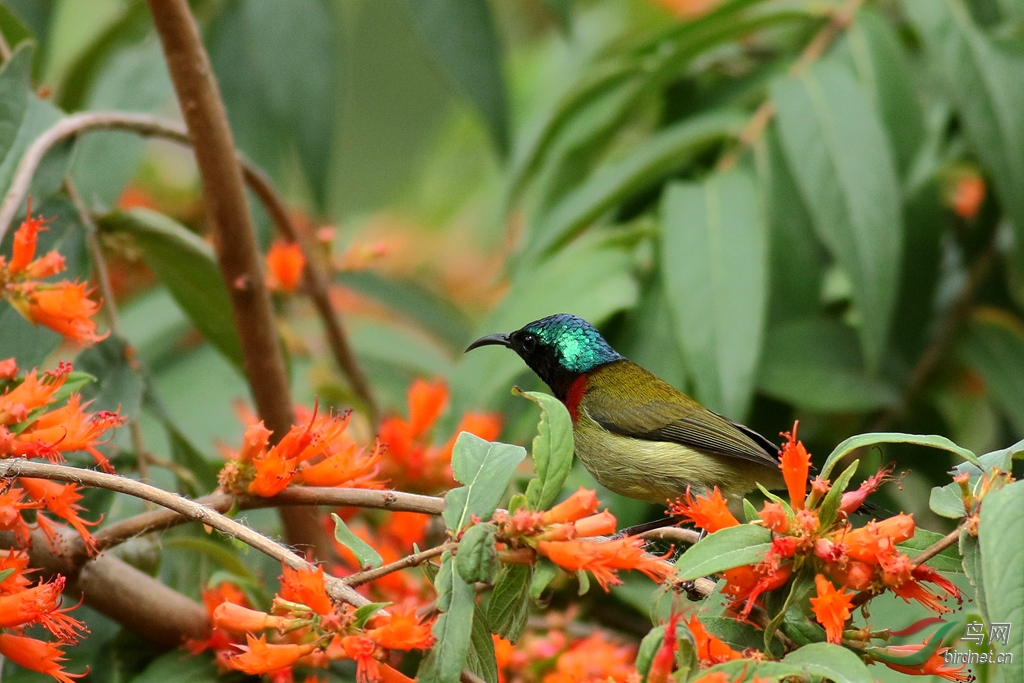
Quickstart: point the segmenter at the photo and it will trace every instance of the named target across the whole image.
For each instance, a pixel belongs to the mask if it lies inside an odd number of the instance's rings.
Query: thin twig
[[[229,518],[209,507],[150,485],[120,476],[89,470],[46,463],[32,462],[20,459],[0,459],[0,479],[19,477],[30,477],[72,483],[124,493],[143,500],[149,500],[163,507],[168,508],[191,520],[202,523],[237,539],[294,569],[312,569],[313,565],[288,549],[246,526]],[[341,580],[334,577],[325,577],[325,586],[329,594],[336,600],[347,602],[357,607],[370,603],[367,599],[355,592]]]
[[[938,541],[911,559],[911,563],[915,566],[923,564],[938,555],[946,549],[959,541],[962,527],[958,527]]]
[[[819,59],[836,38],[849,26],[864,0],[848,0],[846,4],[834,11],[826,25],[818,31],[791,66],[788,72],[792,75],[799,75]],[[756,142],[762,136],[763,132],[774,116],[775,112],[773,101],[768,98],[759,106],[741,132],[738,138],[737,145],[721,156],[716,166],[717,171],[729,170],[738,160],[741,152]]]
[[[216,493],[197,499],[193,502],[219,512],[283,506],[326,506],[339,507],[348,506],[439,515],[445,508],[445,499],[397,491],[344,488],[312,487],[290,487],[273,497],[264,497]],[[168,529],[191,520],[172,510],[165,509],[141,514],[107,526],[97,532],[94,536],[98,549],[104,550],[146,533]]]
[[[306,258],[305,277],[306,289],[324,326],[328,345],[336,362],[357,396],[362,402],[371,421],[375,423],[378,409],[372,390],[351,349],[343,323],[331,304],[329,296],[329,278],[324,267],[308,247],[289,215],[285,205],[264,172],[238,153],[245,183],[264,206],[282,237],[299,245]],[[35,139],[24,154],[15,172],[14,179],[0,207],[0,240],[9,227],[22,203],[39,164],[49,150],[64,139],[89,131],[109,129],[126,130],[146,136],[158,137],[189,146],[193,144],[186,129],[179,124],[152,115],[117,112],[84,112],[67,117]]]
[[[70,175],[64,177],[63,185],[66,193],[74,206],[85,229],[87,243],[93,262],[96,278],[111,331],[119,338],[123,339],[114,293],[109,274],[108,265],[99,240],[99,231],[91,214],[81,197]],[[136,455],[137,466],[141,480],[146,483],[150,482],[149,453],[145,446],[141,426],[137,419],[130,417],[128,421],[128,428],[133,450]],[[134,349],[127,346],[124,350],[127,357],[125,359],[134,372],[138,373],[140,369],[134,358]],[[147,507],[154,505],[147,501]]]
[[[351,586],[358,586],[394,572],[411,567],[417,566],[448,551],[453,550],[459,546],[457,542],[449,542],[433,548],[409,555],[401,559],[374,569],[365,570],[343,578],[343,582]]]

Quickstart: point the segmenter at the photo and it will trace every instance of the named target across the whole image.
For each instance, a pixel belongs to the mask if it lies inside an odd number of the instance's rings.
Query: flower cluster
[[[0,457],[44,457],[55,462],[62,461],[66,453],[82,451],[91,455],[102,469],[112,473],[113,468],[98,447],[104,444],[107,432],[123,423],[123,418],[116,413],[107,411],[88,413],[78,393],[70,393],[64,406],[52,407],[61,400],[62,389],[72,371],[71,364],[61,363],[56,370],[40,373],[35,369],[26,373],[21,381],[17,382],[17,368],[12,358],[0,363],[0,386],[4,387],[0,400]],[[29,542],[29,525],[21,513],[27,509],[36,510],[36,524],[53,543],[56,537],[55,524],[47,515],[65,520],[78,531],[90,551],[94,550],[93,538],[86,527],[90,524],[79,517],[81,496],[76,485],[23,477],[0,495],[0,530],[12,531],[21,545]]]
[[[455,486],[450,463],[452,451],[458,434],[465,431],[487,440],[494,440],[501,431],[502,422],[499,413],[465,413],[451,437],[441,446],[432,445],[431,437],[435,424],[447,405],[449,396],[447,386],[440,379],[430,383],[417,379],[408,390],[409,417],[390,416],[382,421],[379,431],[379,440],[387,446],[388,452],[381,469],[393,487],[414,492],[433,493]]]
[[[25,636],[23,630],[33,625],[40,625],[62,644],[76,644],[81,633],[86,630],[84,624],[66,613],[72,608],[61,609],[62,593],[65,583],[64,577],[59,575],[51,581],[32,584],[27,576],[28,554],[19,550],[8,550],[0,558],[0,628],[6,629],[0,635],[0,655],[27,669],[52,676],[61,683],[69,683],[85,674],[69,674],[63,670],[63,653],[59,644]]]
[[[323,570],[296,570],[284,567],[280,591],[269,612],[253,609],[238,589],[224,585],[204,597],[214,630],[209,640],[193,644],[193,652],[213,648],[220,667],[250,674],[271,674],[278,680],[289,680],[294,667],[322,668],[332,661],[345,659],[356,661],[358,683],[402,683],[410,680],[388,664],[390,653],[427,649],[434,643],[430,625],[417,617],[413,609],[393,607],[386,613],[375,613],[376,607],[356,609],[347,604],[335,605],[325,591]]]
[[[609,683],[634,683],[640,680],[633,666],[637,650],[636,644],[623,642],[602,629],[582,638],[571,638],[565,632],[570,620],[569,615],[553,613],[547,616],[546,623],[547,629],[543,632],[527,632],[516,645],[494,635],[494,641],[498,670],[499,683]]]
[[[674,568],[664,558],[645,553],[643,539],[636,537],[626,537],[610,540],[593,538],[615,534],[617,520],[609,511],[597,512],[598,504],[596,492],[581,487],[576,493],[547,511],[540,512],[521,507],[512,512],[496,511],[492,521],[499,527],[497,536],[505,547],[498,553],[501,560],[508,563],[533,564],[539,556],[545,557],[564,570],[571,572],[589,571],[606,592],[610,586],[621,584],[617,570],[638,570],[657,582],[664,582],[674,574]]]
[[[915,535],[915,524],[912,515],[902,514],[854,528],[847,519],[890,474],[889,468],[876,473],[853,491],[834,490],[830,482],[817,477],[807,485],[811,458],[793,429],[781,451],[780,464],[790,501],[771,495],[752,523],[771,530],[771,545],[761,562],[740,566],[721,572],[726,582],[721,592],[731,599],[731,608],[745,621],[767,592],[779,590],[799,579],[813,583],[807,612],[822,626],[827,642],[851,646],[871,657],[870,629],[851,630],[851,610],[876,595],[889,590],[906,601],[916,601],[936,614],[950,610],[943,603],[949,596],[961,600],[959,591],[949,580],[925,564],[915,564],[898,546]],[[670,512],[709,532],[740,525],[716,487],[708,496],[695,497],[689,494],[670,505]],[[924,668],[954,680],[965,680],[960,670],[938,669],[933,657],[922,665],[913,667],[915,673],[924,673]],[[742,655],[726,652],[709,660],[715,663]],[[849,481],[853,467],[839,479]],[[690,631],[696,635],[699,625],[690,623]]]
[[[376,478],[384,449],[379,444],[371,449],[362,448],[346,434],[350,413],[321,415],[315,410],[299,413],[300,424],[296,425],[275,445],[269,445],[271,433],[262,422],[251,422],[246,429],[241,446],[222,469],[219,478],[221,488],[226,491],[243,492],[266,497],[275,496],[291,484],[379,489],[385,484]]]
[[[43,280],[65,270],[65,259],[55,250],[36,258],[38,232],[45,230],[43,218],[32,218],[30,206],[28,216],[15,233],[10,262],[0,255],[0,294],[11,306],[32,323],[43,325],[74,341],[91,345],[107,336],[97,334],[97,326],[92,317],[101,305],[90,299],[86,283],[63,281],[47,283]]]

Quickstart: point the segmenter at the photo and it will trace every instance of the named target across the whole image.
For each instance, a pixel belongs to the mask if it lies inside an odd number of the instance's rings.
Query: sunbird
[[[511,333],[488,334],[470,344],[466,352],[487,345],[500,345],[514,350],[564,404],[572,419],[575,454],[600,485],[624,496],[662,505],[690,491],[695,495],[710,492],[716,485],[725,497],[736,499],[755,489],[758,483],[770,489],[785,486],[778,465],[779,449],[767,438],[710,410],[614,350],[591,323],[570,314],[557,314],[534,321]]]

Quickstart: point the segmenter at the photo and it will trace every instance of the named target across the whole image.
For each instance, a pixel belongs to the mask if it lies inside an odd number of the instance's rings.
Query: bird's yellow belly
[[[781,472],[740,459],[702,453],[675,443],[636,439],[607,431],[581,411],[574,429],[575,454],[599,483],[615,493],[657,504],[663,504],[685,494],[689,485],[694,494],[700,494],[717,486],[726,497],[738,498],[755,489],[758,481],[769,488],[777,488],[782,483]]]

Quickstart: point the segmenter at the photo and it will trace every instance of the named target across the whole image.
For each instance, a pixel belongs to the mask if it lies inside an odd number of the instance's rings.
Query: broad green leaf
[[[295,148],[301,168],[319,206],[327,202],[328,184],[331,179],[330,158],[338,108],[336,67],[340,51],[333,4],[324,0],[292,0],[284,4],[273,0],[249,0],[225,4],[210,26],[207,35],[211,62],[221,90],[238,147],[277,178],[289,144]]]
[[[467,654],[466,665],[467,669],[481,678],[487,683],[498,683],[498,671],[495,650],[487,615],[482,609],[475,609],[473,616],[473,621],[471,634],[470,647]]]
[[[29,83],[35,47],[30,43],[22,43],[0,70],[0,159],[4,159],[6,167],[6,159],[14,147],[16,139],[28,106],[30,87]]]
[[[181,550],[193,558],[200,556],[206,557],[217,563],[223,569],[234,575],[255,581],[255,576],[250,568],[242,560],[237,551],[230,546],[226,541],[220,541],[213,537],[209,538],[195,535],[177,535],[163,538],[160,543],[162,548],[167,549],[173,548]]]
[[[764,192],[769,229],[770,287],[768,320],[775,325],[794,318],[810,317],[818,314],[822,307],[821,292],[826,254],[815,233],[812,221],[781,148],[777,128],[773,124],[766,132],[765,153],[756,155],[760,189]],[[763,353],[760,369],[774,360],[771,353]]]
[[[887,661],[906,666],[919,666],[925,663],[937,650],[948,633],[958,625],[954,622],[945,623],[929,636],[922,647],[913,653],[902,656],[895,656],[875,650],[873,654],[883,661]],[[866,648],[870,651],[874,648]]]
[[[848,55],[854,73],[868,94],[879,116],[891,145],[895,163],[901,177],[905,177],[924,139],[924,113],[905,53],[892,23],[872,7],[865,7],[856,13],[856,21],[846,30],[840,50]]]
[[[701,617],[700,621],[707,632],[725,642],[739,652],[747,649],[764,650],[763,631],[748,623],[741,622],[731,617]]]
[[[1017,434],[1024,433],[1024,323],[1007,312],[994,309],[984,309],[973,315],[957,344],[958,353],[984,378],[986,390],[1014,425]]]
[[[772,89],[782,147],[818,234],[852,282],[854,299],[861,317],[860,337],[868,370],[876,370],[888,336],[897,290],[902,253],[903,232],[898,181],[889,143],[878,116],[849,71],[836,63],[820,62],[798,76],[778,82]]]
[[[127,212],[117,212],[105,215],[99,223],[103,230],[131,235],[142,251],[144,259],[203,336],[229,360],[239,372],[244,374],[241,346],[234,325],[229,297],[211,247],[196,235],[166,216],[144,209],[134,209]]]
[[[538,427],[538,432],[533,441],[531,451],[537,478],[535,484],[532,480],[527,490],[528,502],[533,510],[546,510],[554,503],[560,493],[573,462],[573,427],[568,411],[562,403],[550,395],[537,392],[524,392],[515,387],[512,392],[537,404],[541,412],[541,417]]]
[[[959,484],[954,482],[941,486],[934,487],[931,492],[929,505],[934,512],[943,516],[957,519],[965,516],[966,512]],[[1024,457],[1024,439],[1009,447],[988,453],[979,457],[978,461],[985,469],[996,468],[1007,472],[1011,471],[1013,459]],[[966,473],[970,476],[968,485],[972,490],[976,487],[984,471],[970,463],[961,463],[954,468],[952,475]]]
[[[900,550],[911,558],[943,539],[944,535],[917,527],[914,537],[896,545]],[[956,573],[963,573],[963,566],[960,555],[953,546],[947,548],[931,559],[926,563],[937,571]]]
[[[483,582],[489,584],[493,583],[499,569],[499,563],[495,544],[496,526],[488,523],[471,525],[462,535],[456,556],[456,567],[460,575],[466,582],[471,583]]]
[[[217,683],[221,677],[210,653],[204,653],[198,656],[190,657],[183,657],[179,651],[173,650],[156,658],[139,674],[131,679],[131,683],[164,683],[175,680],[187,680],[193,683]]]
[[[412,17],[426,47],[463,96],[467,98],[479,112],[489,128],[499,153],[503,156],[507,153],[509,145],[508,105],[504,79],[500,43],[489,3],[485,0],[412,0],[409,4]]]
[[[783,662],[787,664],[795,664],[803,667],[806,672],[813,675],[822,676],[838,683],[871,683],[873,679],[866,666],[852,651],[841,646],[828,643],[816,643],[799,648],[785,657]]]
[[[459,683],[461,671],[468,655],[473,627],[476,595],[473,585],[463,581],[454,567],[454,560],[450,553],[444,553],[441,567],[435,579],[435,586],[438,597],[437,606],[441,613],[435,622],[432,632],[437,642],[421,663],[416,677],[420,683]]]
[[[555,564],[543,557],[536,565],[532,580],[530,584],[529,593],[532,599],[539,600],[550,583],[558,574],[560,570]]]
[[[551,314],[568,311],[599,325],[613,314],[635,304],[638,289],[633,278],[633,258],[629,251],[609,240],[583,239],[537,267],[517,273],[508,294],[477,329],[476,336],[497,332],[510,332],[531,321]],[[453,381],[453,397],[462,403],[455,409],[478,408],[494,403],[499,397],[506,397],[516,377],[527,369],[521,359],[509,350],[490,347],[465,354],[457,367]]]
[[[929,501],[929,506],[932,511],[941,516],[956,519],[964,517],[966,512],[960,490],[958,485],[954,483],[941,486],[936,486],[931,489]]]
[[[96,382],[84,387],[81,392],[84,400],[93,401],[90,410],[118,411],[129,420],[138,420],[141,408],[144,384],[138,369],[133,366],[132,351],[126,340],[112,334],[104,340],[82,351],[75,360],[74,367],[96,377]]]
[[[470,340],[471,329],[469,320],[461,310],[444,297],[431,291],[411,280],[398,280],[389,278],[370,270],[339,271],[335,277],[336,282],[359,293],[370,296],[387,306],[391,311],[410,320],[457,352],[461,352]]]
[[[973,150],[990,170],[995,192],[1012,220],[1016,244],[1015,267],[1024,266],[1024,119],[1019,115],[1024,108],[1024,56],[1019,38],[1000,43],[987,37],[973,21],[967,5],[960,0],[903,0],[903,7],[924,43],[929,64],[934,66],[940,76],[944,93],[953,103],[958,112],[960,122]]]
[[[678,338],[701,401],[716,411],[738,418],[745,416],[751,404],[765,318],[768,292],[766,227],[754,182],[744,170],[734,170],[709,176],[702,183],[671,184],[665,192],[661,209],[662,273],[666,294],[672,310]]]
[[[666,637],[675,637],[677,634],[667,634],[665,625],[658,625],[650,630],[647,634],[641,641],[636,657],[635,664],[636,671],[640,675],[641,683],[646,682],[649,671],[655,656],[661,648]]]
[[[1024,566],[1024,534],[1020,533],[1024,525],[1024,481],[1018,481],[986,494],[981,509],[978,530],[980,550],[981,573],[985,595],[998,598],[985,600],[990,623],[1011,624],[1009,646],[1001,649],[1012,654],[1012,663],[1001,664],[1007,681],[1024,680],[1024,630],[1017,625],[1024,623],[1024,573],[1010,569]]]
[[[744,524],[719,530],[709,535],[683,553],[675,564],[680,580],[691,580],[743,565],[755,564],[761,560],[770,547],[771,532],[764,527]]]
[[[823,529],[830,528],[836,519],[841,501],[842,496],[859,466],[859,460],[855,460],[835,481],[821,503],[818,510],[819,526]]]
[[[379,611],[386,608],[393,603],[388,602],[376,602],[361,606],[353,612],[354,626],[360,629],[364,628],[367,621]]]
[[[597,169],[589,178],[554,207],[531,232],[533,236],[527,248],[527,258],[545,253],[564,245],[620,202],[646,189],[678,168],[687,160],[721,142],[736,136],[747,118],[738,112],[720,111],[696,116],[658,132],[620,159],[608,163]]]
[[[969,462],[979,465],[979,461],[974,453],[955,444],[945,437],[934,435],[916,435],[900,433],[867,433],[848,438],[835,447],[823,466],[820,476],[825,479],[829,478],[832,468],[847,454],[859,448],[886,443],[904,443],[930,447],[951,452]]]
[[[448,529],[454,531],[462,529],[474,515],[483,520],[490,518],[505,492],[516,468],[526,455],[526,451],[521,447],[497,442],[491,443],[467,432],[462,432],[456,440],[452,454],[452,468],[455,479],[465,485],[448,491],[445,497],[446,507],[443,516]]]
[[[380,567],[383,561],[379,553],[365,541],[353,533],[336,513],[330,513],[335,525],[334,536],[336,541],[354,553],[361,569]]]
[[[786,401],[806,410],[825,412],[864,412],[894,405],[899,399],[899,390],[886,380],[865,374],[855,331],[835,320],[816,317],[792,320],[767,330],[757,380],[757,390],[769,396]]]
[[[487,601],[487,617],[492,631],[513,644],[517,643],[525,630],[529,613],[530,597],[530,588],[534,574],[533,567],[513,564],[503,566]]]
[[[959,546],[959,552],[962,559],[962,568],[974,590],[975,603],[985,623],[992,623],[989,615],[982,566],[981,550],[978,537],[970,535],[967,531],[963,530],[960,537]]]

